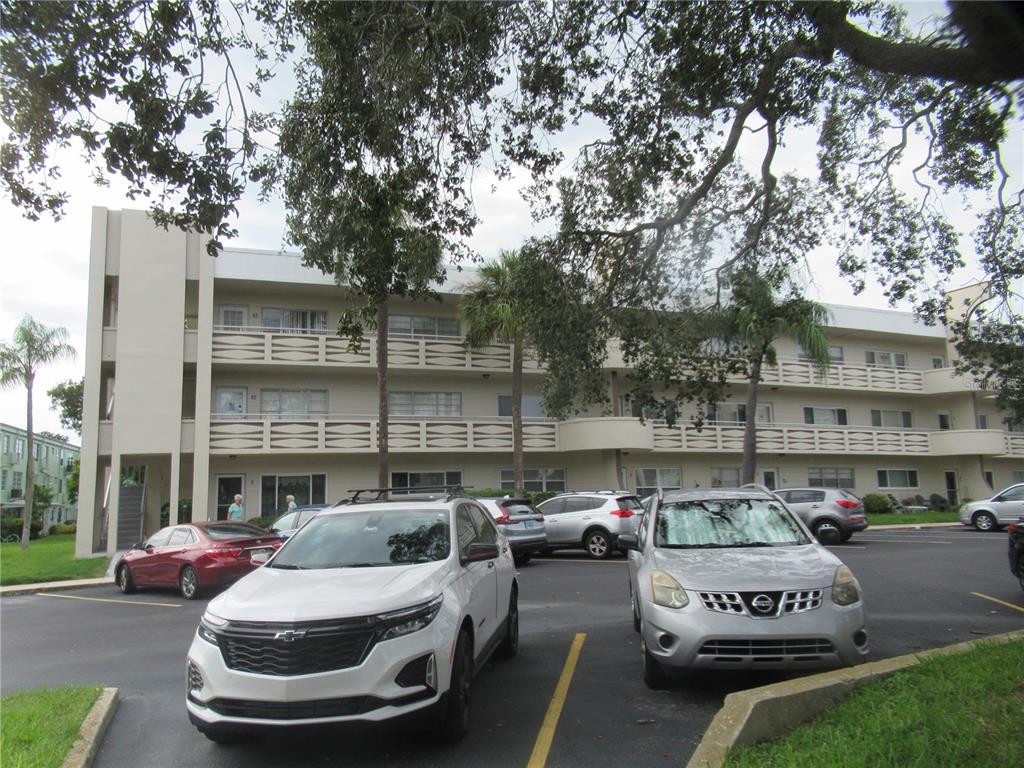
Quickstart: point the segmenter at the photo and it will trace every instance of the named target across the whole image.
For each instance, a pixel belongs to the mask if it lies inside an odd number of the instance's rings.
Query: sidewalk
[[[29,584],[12,585],[0,587],[0,597],[55,591],[75,589],[106,585],[114,586],[114,581],[112,577],[105,576],[97,578],[48,582]]]

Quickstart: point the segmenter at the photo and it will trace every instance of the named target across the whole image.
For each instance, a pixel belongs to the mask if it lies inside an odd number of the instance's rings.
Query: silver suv
[[[807,487],[779,489],[772,492],[785,501],[791,510],[795,512],[820,541],[824,531],[839,530],[841,542],[849,540],[855,532],[869,528],[863,504],[855,494],[843,489]]]
[[[516,565],[525,565],[534,554],[545,551],[547,544],[546,528],[543,514],[534,507],[529,499],[506,497],[502,498],[481,498],[477,500],[489,511],[510,545]]]
[[[620,535],[635,532],[638,519],[643,511],[640,499],[627,491],[575,491],[561,494],[539,504],[538,509],[544,516],[549,550],[583,547],[593,559],[607,559],[618,549],[617,541]]]

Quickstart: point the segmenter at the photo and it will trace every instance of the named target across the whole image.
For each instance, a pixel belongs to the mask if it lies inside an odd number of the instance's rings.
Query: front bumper
[[[448,687],[451,669],[450,652],[451,640],[443,637],[442,622],[434,621],[429,628],[401,637],[377,642],[360,665],[344,669],[289,677],[249,673],[228,668],[219,647],[196,636],[189,651],[188,664],[186,705],[191,721],[202,729],[237,729],[249,726],[289,726],[351,721],[380,721],[408,714],[429,706],[440,699]],[[426,684],[400,686],[395,680],[408,664],[433,653],[436,683],[433,689]],[[197,686],[196,671],[201,680]]]
[[[862,663],[869,651],[863,602],[850,606],[838,606],[832,603],[829,588],[820,607],[809,611],[772,618],[752,618],[745,614],[727,614],[706,609],[695,592],[686,591],[691,603],[680,610],[655,605],[646,599],[642,606],[644,640],[651,655],[665,666],[683,668],[773,669],[839,667]]]

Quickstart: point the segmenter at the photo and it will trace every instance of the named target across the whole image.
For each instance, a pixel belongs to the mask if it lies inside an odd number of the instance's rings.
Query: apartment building
[[[35,485],[49,487],[52,493],[51,504],[44,516],[44,525],[72,521],[76,519],[77,506],[69,500],[68,484],[75,462],[79,456],[79,448],[64,441],[36,433],[33,440],[35,459]],[[27,431],[16,426],[0,423],[0,513],[5,517],[23,517],[25,503],[25,482],[27,471]]]
[[[161,504],[175,522],[180,500],[191,499],[193,520],[223,517],[235,493],[243,494],[248,518],[282,511],[289,493],[302,503],[338,500],[351,488],[376,486],[377,414],[374,338],[354,350],[334,333],[339,313],[353,299],[329,277],[303,266],[297,254],[232,248],[210,258],[201,236],[156,228],[143,211],[93,211],[90,269],[78,554],[119,549],[159,526]],[[955,502],[979,497],[1024,478],[1024,432],[1003,420],[990,397],[953,372],[945,329],[924,327],[906,313],[833,306],[830,333],[833,363],[826,376],[818,375],[793,341],[779,341],[779,365],[766,370],[758,411],[759,479],[769,486],[840,486],[861,494],[881,490],[903,498],[937,493]],[[439,302],[392,301],[389,350],[391,486],[410,487],[456,482],[480,487],[512,487],[511,354],[507,344],[467,350],[462,343],[456,303],[470,280],[466,273],[452,273]],[[744,420],[743,382],[699,430],[685,409],[673,426],[631,413],[628,371],[613,346],[606,364],[610,407],[560,421],[545,417],[538,394],[543,370],[528,361],[524,381],[525,448],[528,488],[540,490],[625,487],[643,494],[655,488],[728,486],[738,483]],[[142,466],[145,482],[131,491],[119,479]]]

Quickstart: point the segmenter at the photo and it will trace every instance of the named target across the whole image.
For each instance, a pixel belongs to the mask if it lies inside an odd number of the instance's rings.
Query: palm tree
[[[830,364],[829,347],[825,327],[828,317],[826,308],[821,304],[799,296],[792,296],[780,301],[771,284],[755,273],[748,272],[733,280],[732,304],[728,311],[730,332],[733,339],[745,348],[748,379],[746,399],[742,467],[742,483],[754,483],[757,460],[757,420],[758,386],[763,365],[776,365],[777,359],[773,341],[782,336],[790,336],[800,344],[807,358],[824,374]]]
[[[15,330],[12,343],[0,343],[0,387],[7,388],[22,384],[27,390],[27,459],[25,483],[25,508],[20,547],[24,550],[28,548],[35,491],[35,469],[32,396],[35,376],[42,365],[62,359],[72,359],[75,355],[75,350],[68,342],[68,331],[62,327],[49,327],[37,322],[26,314]]]
[[[517,251],[500,251],[498,262],[485,265],[480,271],[480,279],[460,301],[460,312],[466,324],[465,344],[469,347],[477,347],[491,343],[496,337],[512,342],[512,412],[513,434],[513,468],[515,492],[520,495],[525,492],[523,457],[522,376],[525,330],[524,315],[525,294],[518,278],[521,271],[521,257]]]

